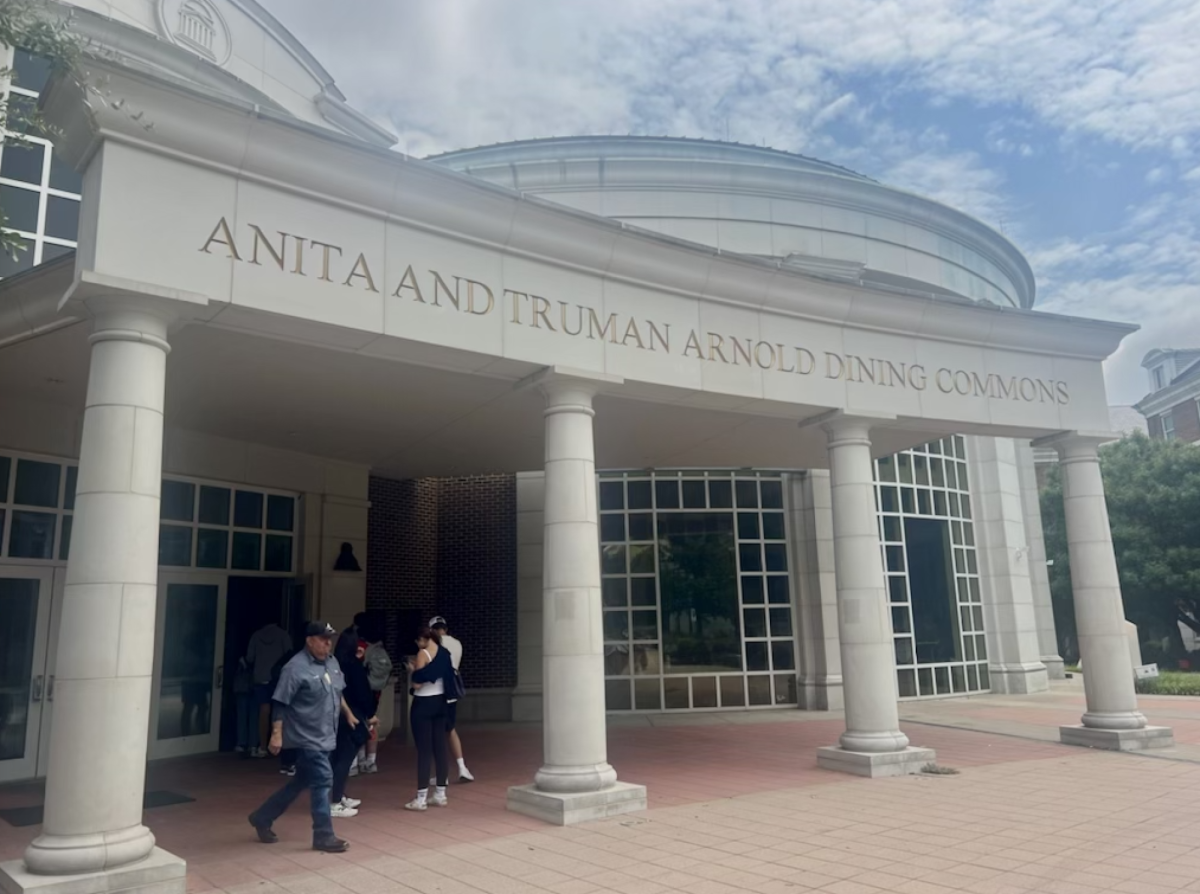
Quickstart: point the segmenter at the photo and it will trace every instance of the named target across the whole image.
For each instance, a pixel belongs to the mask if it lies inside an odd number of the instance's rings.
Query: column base
[[[0,890],[7,894],[124,894],[128,892],[139,894],[186,894],[186,864],[184,860],[156,847],[147,857],[137,862],[109,870],[71,875],[39,875],[28,872],[22,860],[0,863]]]
[[[532,723],[543,722],[543,693],[541,688],[528,688],[517,687],[512,691],[511,704],[511,716],[513,722],[524,723]]]
[[[1041,660],[1046,668],[1047,674],[1049,680],[1062,680],[1066,678],[1065,663],[1063,659],[1056,655],[1051,656],[1042,656]]]
[[[1114,730],[1098,729],[1081,726],[1062,726],[1060,730],[1060,739],[1063,744],[1113,751],[1139,751],[1151,749],[1174,747],[1173,730],[1168,727],[1147,726],[1140,729],[1124,730]]]
[[[509,787],[507,798],[507,808],[511,811],[553,824],[562,826],[602,819],[647,809],[647,790],[645,786],[620,782],[597,792],[567,793],[557,793],[540,791],[533,785]]]
[[[894,777],[920,773],[927,765],[935,763],[936,755],[934,749],[910,747],[894,752],[870,753],[848,751],[838,746],[826,746],[817,749],[817,760],[819,768],[870,778]]]
[[[989,666],[990,690],[996,694],[1029,694],[1047,691],[1049,687],[1049,671],[1042,662],[1032,664],[993,665]]]

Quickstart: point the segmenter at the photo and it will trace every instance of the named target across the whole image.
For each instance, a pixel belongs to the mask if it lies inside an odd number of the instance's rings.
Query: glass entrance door
[[[49,632],[54,569],[0,565],[0,782],[31,778],[37,774],[44,715],[48,715],[53,691],[53,676],[47,673]]]
[[[160,574],[158,601],[154,693],[151,712],[149,758],[154,759],[218,750],[224,669],[223,661],[227,579],[223,576]]]

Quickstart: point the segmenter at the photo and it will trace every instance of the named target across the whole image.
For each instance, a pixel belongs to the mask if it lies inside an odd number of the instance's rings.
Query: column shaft
[[[594,456],[592,392],[586,385],[559,381],[546,386],[543,616],[544,764],[534,779],[540,791],[560,793],[596,792],[616,783],[616,771],[607,763],[607,755],[597,491]]]
[[[893,640],[882,560],[873,483],[873,472],[868,423],[847,420],[828,426],[837,602],[846,724],[840,743],[846,751],[877,753],[904,751],[909,739],[899,730],[898,699]]]
[[[67,572],[56,672],[55,716],[51,740],[43,833],[27,849],[24,860],[30,872],[58,875],[112,869],[149,856],[156,840],[141,822],[154,651],[166,345],[166,321],[139,311],[116,309],[99,314],[93,335],[70,556]]]
[[[1066,441],[1059,447],[1063,480],[1064,508],[1078,637],[1082,662],[1087,706],[1082,722],[1085,727],[1106,730],[1132,730],[1146,727],[1146,719],[1138,710],[1127,638],[1120,586],[1096,445],[1093,440]]]

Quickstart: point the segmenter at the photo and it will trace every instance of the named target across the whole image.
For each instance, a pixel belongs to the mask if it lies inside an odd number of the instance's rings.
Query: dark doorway
[[[910,517],[904,519],[904,526],[917,660],[919,664],[961,661],[961,641],[951,553],[948,521]]]
[[[233,749],[237,743],[237,704],[233,686],[238,660],[245,655],[251,636],[262,627],[273,622],[289,630],[294,644],[302,641],[302,627],[304,623],[305,591],[302,582],[284,578],[230,576],[227,585],[223,688],[221,712],[220,749],[225,752]]]

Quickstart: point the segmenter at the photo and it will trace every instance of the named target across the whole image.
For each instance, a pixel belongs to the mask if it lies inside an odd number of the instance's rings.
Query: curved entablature
[[[733,252],[777,259],[790,268],[819,277],[856,282],[882,289],[958,297],[981,303],[1031,308],[1036,296],[1032,270],[1019,250],[1001,234],[964,213],[934,201],[884,185],[842,167],[795,154],[759,147],[694,139],[595,136],[521,141],[446,153],[427,160],[500,185],[655,232]]]
[[[50,0],[70,17],[72,28],[87,40],[87,53],[103,58],[116,58],[129,67],[141,69],[165,79],[184,82],[217,95],[251,103],[382,146],[394,145],[395,137],[350,106],[330,75],[279,21],[254,0]]]

